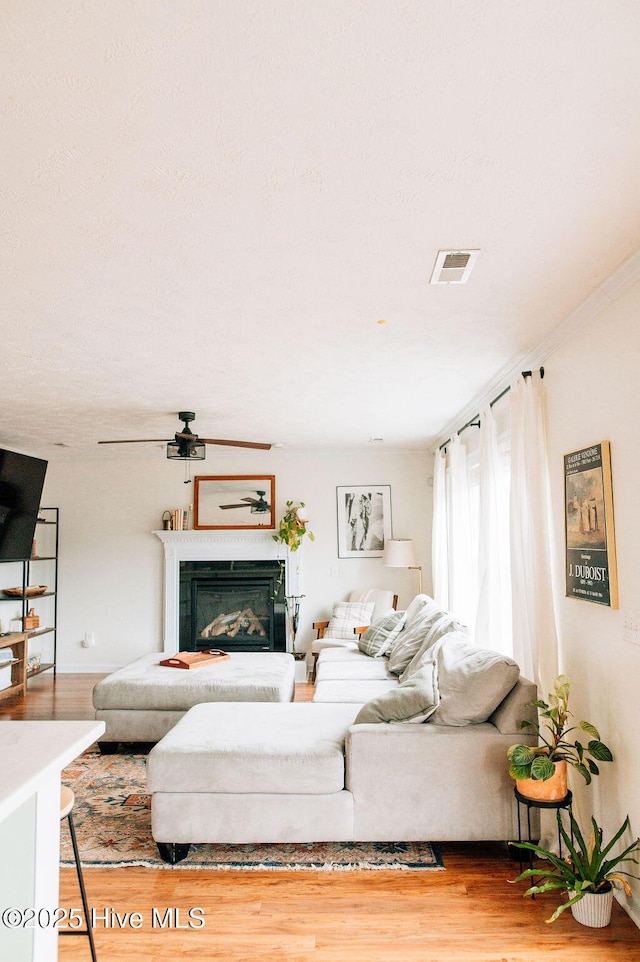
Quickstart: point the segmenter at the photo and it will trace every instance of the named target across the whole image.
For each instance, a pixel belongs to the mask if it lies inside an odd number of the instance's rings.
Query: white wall
[[[587,788],[579,777],[571,785],[577,792],[577,813],[582,821],[593,813],[608,835],[630,814],[633,836],[640,834],[640,770],[637,751],[640,687],[640,647],[622,640],[623,610],[640,611],[640,579],[637,550],[640,539],[640,510],[638,506],[638,479],[640,475],[640,445],[638,440],[640,343],[640,284],[635,284],[544,362],[553,502],[555,506],[556,558],[560,574],[558,580],[561,665],[572,683],[572,707],[577,720],[585,719],[594,723],[615,755],[614,764],[601,766],[602,774]],[[564,597],[563,455],[603,440],[610,441],[611,449],[620,610]],[[635,882],[633,904],[621,899],[640,925],[640,883]]]
[[[184,485],[184,465],[168,462],[160,449],[156,458],[49,463],[42,504],[60,507],[59,632],[58,662],[62,670],[99,671],[125,664],[141,654],[161,649],[163,556],[162,543],[150,532],[160,529],[163,510],[188,506],[193,497],[193,485]],[[380,559],[337,559],[336,485],[390,484],[393,536],[415,538],[418,557],[425,567],[425,590],[430,590],[431,466],[426,454],[411,452],[284,452],[219,453],[217,448],[197,470],[202,474],[275,474],[278,520],[287,500],[305,501],[316,540],[301,547],[303,600],[298,645],[306,650],[313,636],[311,622],[330,616],[332,602],[344,599],[354,587],[390,587],[399,594],[399,606],[405,607],[418,589],[418,572],[384,567]],[[80,643],[86,632],[95,634],[96,648],[83,648]]]

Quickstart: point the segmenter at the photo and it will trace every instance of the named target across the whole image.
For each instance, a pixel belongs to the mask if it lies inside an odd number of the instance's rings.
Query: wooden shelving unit
[[[35,533],[34,546],[37,552],[29,560],[3,563],[2,567],[7,569],[7,573],[20,569],[19,575],[22,585],[22,597],[9,596],[0,589],[0,603],[12,602],[21,604],[19,617],[23,627],[31,607],[40,616],[40,626],[23,631],[27,642],[25,652],[25,679],[48,670],[56,672],[57,652],[57,605],[58,583],[59,515],[59,509],[42,507],[39,512]],[[29,642],[40,637],[52,635],[51,643],[47,648],[47,657],[43,658],[38,666],[32,670],[28,669],[29,656],[33,657],[37,652],[29,651]],[[29,586],[47,583],[48,591],[34,596],[27,595],[26,590]],[[0,690],[0,697],[4,697],[11,688]],[[45,606],[39,603],[50,598]],[[1,577],[7,587],[6,578]],[[0,668],[8,667],[0,663]]]
[[[5,669],[11,666],[11,684],[7,688],[0,690],[0,699],[17,694],[26,695],[26,669],[28,637],[26,633],[10,633],[0,637],[0,650],[11,649],[12,658],[0,661],[0,668]]]

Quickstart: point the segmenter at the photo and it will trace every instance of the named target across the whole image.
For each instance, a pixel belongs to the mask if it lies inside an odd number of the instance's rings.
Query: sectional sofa
[[[391,612],[372,623],[354,649],[324,649],[319,656],[313,703],[205,704],[192,708],[148,755],[148,783],[152,796],[152,832],[164,857],[171,862],[185,857],[191,842],[308,842],[326,840],[503,840],[517,837],[517,812],[505,753],[514,741],[535,740],[520,731],[520,721],[535,719],[536,687],[522,677],[514,660],[474,645],[460,625],[426,596],[420,594],[405,612]]]

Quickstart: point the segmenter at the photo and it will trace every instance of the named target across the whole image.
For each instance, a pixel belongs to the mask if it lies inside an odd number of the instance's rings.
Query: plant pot
[[[555,774],[548,780],[531,779],[516,780],[516,786],[519,793],[524,796],[533,800],[556,801],[565,798],[568,792],[567,771],[567,761],[554,762]]]
[[[571,906],[573,917],[581,924],[591,927],[604,927],[610,924],[613,899],[613,889],[609,887],[609,890],[597,893],[587,893],[577,902]],[[570,892],[570,897],[574,896],[575,892]]]

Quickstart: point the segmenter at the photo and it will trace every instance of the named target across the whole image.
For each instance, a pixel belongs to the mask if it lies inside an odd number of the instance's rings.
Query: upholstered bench
[[[166,657],[160,653],[145,655],[101,680],[94,688],[93,697],[96,718],[105,722],[106,728],[99,744],[103,752],[115,751],[119,742],[157,742],[195,705],[211,702],[289,702],[293,700],[295,685],[295,662],[292,654],[277,652],[236,652],[225,662],[188,669],[161,666],[159,662]]]
[[[238,704],[201,704],[191,709],[149,753],[147,764],[147,785],[152,797],[152,833],[163,858],[173,864],[186,856],[192,843],[223,843],[343,841],[354,839],[353,794],[345,788],[345,737],[361,706],[355,705],[321,705],[309,703],[244,705]]]

